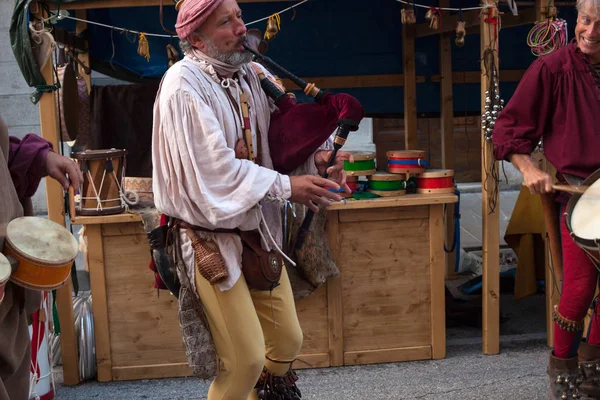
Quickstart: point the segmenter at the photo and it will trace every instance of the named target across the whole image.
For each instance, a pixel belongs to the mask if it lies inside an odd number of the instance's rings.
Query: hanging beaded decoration
[[[496,64],[494,60],[493,50],[489,49],[486,49],[484,55],[485,72],[491,75],[488,88],[485,92],[485,103],[484,112],[482,115],[482,126],[485,140],[489,142],[492,140],[492,135],[497,117],[504,107],[504,100],[500,98],[499,89],[499,82]]]
[[[488,151],[483,152],[482,164],[485,170],[485,178],[482,183],[482,186],[489,195],[488,213],[495,213],[499,196],[499,169],[493,154],[492,136],[498,114],[503,110],[504,101],[500,98],[499,87],[499,71],[497,62],[498,40],[498,35],[501,24],[497,9],[493,0],[485,0],[485,5],[490,6],[486,11],[490,14],[483,19],[488,28],[490,41],[483,52],[482,62],[483,64],[483,72],[487,78],[488,86],[485,92],[484,109],[482,116],[482,125],[483,143],[486,147]]]

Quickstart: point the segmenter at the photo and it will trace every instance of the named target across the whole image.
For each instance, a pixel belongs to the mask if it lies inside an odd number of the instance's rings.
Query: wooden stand
[[[407,195],[403,197],[356,201],[332,205],[328,213],[327,236],[341,275],[329,281],[310,296],[297,302],[297,311],[304,334],[304,344],[299,358],[314,367],[320,367],[445,358],[445,314],[444,291],[443,205],[457,201],[455,195]],[[152,286],[154,277],[148,266],[150,259],[149,245],[139,219],[134,213],[100,217],[78,217],[73,221],[86,227],[95,330],[98,381],[127,380],[187,376],[192,373],[187,364],[177,317],[177,299],[165,291],[158,293]],[[294,368],[306,368],[305,364],[297,362]]]

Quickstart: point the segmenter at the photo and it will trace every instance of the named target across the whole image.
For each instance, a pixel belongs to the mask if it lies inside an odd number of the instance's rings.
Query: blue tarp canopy
[[[352,76],[402,73],[402,26],[400,20],[402,4],[393,0],[373,0],[368,3],[358,0],[312,0],[281,15],[281,32],[271,41],[268,56],[300,77]],[[144,79],[160,79],[168,65],[166,45],[170,43],[177,47],[178,37],[149,37],[150,61],[137,54],[138,40],[137,35],[90,24],[86,35],[94,68],[109,75],[119,76],[110,66],[130,72],[130,77],[140,77]],[[416,75],[425,77],[425,82],[417,84],[417,112],[422,113],[438,113],[440,108],[440,84],[431,81],[431,77],[439,73],[439,34],[416,39]],[[161,27],[159,19],[159,6],[144,7],[97,9],[87,10],[87,20],[118,27],[144,32],[169,35]],[[348,88],[336,90],[352,94],[362,102],[369,115],[398,115],[403,113],[403,87],[375,87],[371,88]],[[534,59],[525,41],[532,24],[500,30],[500,69],[526,69]],[[463,48],[459,48],[452,44],[453,71],[480,71],[480,39],[478,34],[468,34]],[[454,84],[454,106],[456,112],[480,112],[480,84]],[[254,21],[289,7],[292,2],[269,2],[265,3],[239,3],[246,22]],[[165,28],[174,30],[176,10],[165,0],[163,11]],[[567,20],[571,38],[577,15],[574,7],[559,8],[559,16]],[[501,82],[502,97],[508,100],[516,87],[516,82]],[[451,2],[451,7],[475,7],[480,1],[458,0]],[[72,20],[64,20],[59,25],[74,31],[75,24]],[[426,9],[416,8],[418,23],[423,22]],[[249,26],[265,31],[266,21]],[[421,0],[421,4],[438,4],[431,1]],[[68,10],[69,3],[60,6]]]

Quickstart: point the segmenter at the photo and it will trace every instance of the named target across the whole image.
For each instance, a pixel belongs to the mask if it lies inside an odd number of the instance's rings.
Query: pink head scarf
[[[222,0],[182,0],[182,4],[179,10],[175,27],[178,35],[180,39],[187,39],[189,35],[197,30],[217,8],[221,4]]]

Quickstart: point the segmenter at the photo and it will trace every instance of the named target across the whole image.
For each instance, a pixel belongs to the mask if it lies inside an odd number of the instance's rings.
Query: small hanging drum
[[[583,194],[573,194],[566,207],[564,215],[566,226],[576,244],[581,247],[596,266],[600,268],[600,170],[597,170],[586,179],[581,185],[587,188]]]
[[[38,290],[53,290],[63,285],[69,277],[72,265],[78,253],[78,244],[73,235],[64,227],[48,219],[37,217],[19,217],[8,224],[3,252],[9,260],[11,257],[17,261],[17,266],[10,276],[10,282],[26,288]]]
[[[388,166],[387,170],[389,173],[402,174],[415,174],[425,172],[429,165],[425,158],[426,154],[425,151],[417,150],[395,150],[386,152],[388,160]]]
[[[4,298],[5,290],[5,286],[9,279],[11,274],[11,266],[9,260],[0,252],[0,305]]]
[[[368,176],[373,174],[376,172],[375,163],[375,152],[349,152],[353,155],[354,162],[344,161],[344,170],[348,176]]]
[[[406,194],[406,188],[405,175],[399,174],[393,174],[382,172],[378,172],[368,178],[368,191],[383,197],[388,197],[401,196]]]
[[[426,194],[435,194],[454,193],[455,189],[454,186],[454,170],[448,169],[433,169],[417,175],[416,179],[417,183],[417,193]]]
[[[125,202],[123,198],[122,182],[125,170],[125,158],[127,151],[123,149],[112,149],[108,150],[88,150],[81,152],[72,153],[71,157],[77,160],[84,177],[82,186],[80,189],[81,198],[79,203],[75,210],[77,215],[90,216],[118,214],[124,212],[126,208]]]

